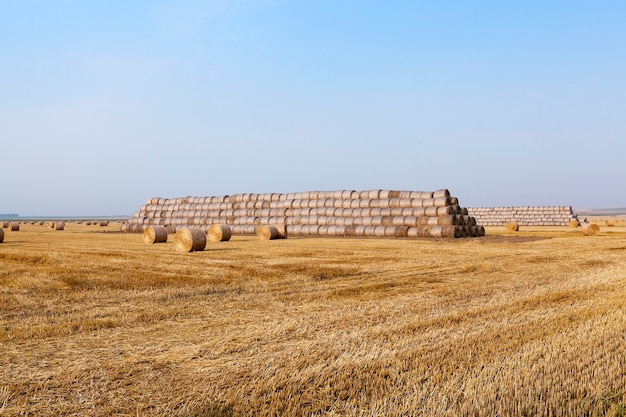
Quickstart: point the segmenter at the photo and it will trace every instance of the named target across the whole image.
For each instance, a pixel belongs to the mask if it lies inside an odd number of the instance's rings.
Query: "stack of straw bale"
[[[273,226],[284,229],[284,236],[381,237],[424,237],[447,238],[474,237],[484,235],[484,229],[466,209],[460,206],[457,198],[451,197],[447,188],[432,192],[381,190],[357,191],[353,190],[319,191],[292,193],[241,194],[207,197],[151,198],[130,218],[121,225],[121,231],[142,233],[147,226],[164,226],[170,234],[189,227],[206,231],[214,225],[229,225],[233,235],[256,235],[261,226]]]
[[[505,226],[510,222],[515,222],[520,226],[568,226],[572,221],[577,219],[577,215],[575,215],[571,206],[517,206],[515,207],[489,207],[467,208],[469,215],[475,218],[477,222],[484,226]]]

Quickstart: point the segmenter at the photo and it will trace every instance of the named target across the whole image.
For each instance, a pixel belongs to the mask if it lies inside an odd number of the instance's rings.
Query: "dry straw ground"
[[[291,239],[262,242],[255,237],[234,237],[228,242],[209,242],[203,252],[178,253],[171,238],[163,244],[147,245],[140,234],[119,234],[114,223],[102,229],[68,223],[63,232],[36,225],[23,225],[18,232],[7,231],[0,247],[0,415],[184,416],[625,416],[626,406],[626,226],[616,225],[590,237],[572,228],[525,228],[514,234],[491,227],[484,238],[439,240],[371,239]]]

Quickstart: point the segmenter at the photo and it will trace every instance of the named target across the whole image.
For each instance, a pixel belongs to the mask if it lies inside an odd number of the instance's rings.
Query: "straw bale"
[[[446,238],[458,238],[463,237],[464,234],[461,228],[453,225],[447,225],[445,226],[441,226],[441,237]]]
[[[316,224],[312,224],[314,225],[307,225],[303,226],[303,233],[306,229],[306,234],[311,235],[317,235],[319,230],[320,226]]]
[[[287,229],[285,225],[274,224],[270,225],[262,225],[256,228],[256,234],[259,239],[264,240],[285,239],[287,236]]]
[[[443,226],[434,226],[430,227],[426,226],[429,228],[429,236],[432,237],[440,238],[443,237]]]
[[[380,218],[380,224],[384,225],[385,226],[390,226],[394,225],[394,219],[398,218],[397,217],[389,216],[375,216],[376,219]]]
[[[520,231],[519,230],[519,224],[515,221],[509,221],[508,223],[507,221],[506,227],[507,231],[512,232]]]
[[[578,228],[576,227],[580,226],[580,222],[577,219],[573,219],[569,221],[568,225],[572,228]]]
[[[367,198],[372,200],[380,198],[380,196],[381,190],[372,190],[368,191],[368,196]]]
[[[419,198],[411,198],[410,201],[410,207],[415,208],[419,208],[423,207],[423,199]]]
[[[203,251],[206,246],[206,235],[203,230],[196,228],[181,228],[175,233],[174,240],[176,246],[176,250],[179,252]]]
[[[592,236],[597,234],[600,230],[599,226],[595,223],[584,223],[581,229],[584,235],[588,236]]]
[[[355,226],[355,232],[356,236],[365,236],[366,230],[366,226]]]
[[[230,239],[232,235],[232,230],[228,225],[224,224],[212,224],[207,231],[207,237],[208,241],[213,242],[219,242],[231,240]]]
[[[441,189],[433,192],[433,198],[439,198],[441,197],[448,198],[450,197],[450,193],[448,189]]]
[[[375,226],[374,231],[374,236],[379,237],[384,237],[386,236],[385,233],[386,226]]]
[[[0,242],[1,244],[4,240],[4,231],[1,227],[0,229]]]
[[[392,199],[396,198],[400,198],[400,191],[392,190],[391,189],[388,193],[387,198]]]
[[[60,231],[64,230],[65,224],[64,222],[56,222],[54,225],[54,230],[56,230]]]
[[[429,206],[424,208],[424,215],[427,216],[433,217],[437,217],[438,213],[438,207],[433,206]]]
[[[404,225],[400,225],[398,226],[394,226],[393,229],[393,237],[401,238],[409,236],[408,235],[408,231],[409,227]]]
[[[9,228],[10,231],[19,231],[19,222],[11,222]]]
[[[358,226],[350,225],[344,227],[344,236],[349,237],[355,237],[356,235],[356,227]]]
[[[143,233],[143,239],[145,243],[150,244],[159,243],[163,243],[167,241],[168,234],[166,227],[162,226],[147,226]]]

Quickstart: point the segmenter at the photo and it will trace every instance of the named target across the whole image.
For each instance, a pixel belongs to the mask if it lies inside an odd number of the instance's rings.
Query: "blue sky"
[[[323,0],[143,1],[16,1],[0,0],[0,142],[3,156],[0,166],[0,213],[16,212],[22,215],[131,215],[147,198],[342,189],[387,189],[432,190],[447,187],[463,206],[572,205],[575,209],[626,207],[626,141],[626,3],[621,1],[327,1]]]

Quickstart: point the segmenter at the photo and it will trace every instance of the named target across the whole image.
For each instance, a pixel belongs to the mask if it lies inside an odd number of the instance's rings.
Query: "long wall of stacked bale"
[[[572,221],[577,222],[577,216],[573,211],[572,206],[517,206],[515,207],[488,207],[468,208],[469,215],[475,218],[477,222],[484,226],[505,226],[510,222],[515,222],[520,226],[570,226]]]
[[[164,226],[170,234],[186,228],[202,229],[206,232],[213,225],[229,225],[233,235],[254,235],[261,225],[283,225],[288,236],[379,237],[423,237],[452,238],[484,236],[484,229],[446,188],[432,192],[381,190],[357,191],[353,190],[319,191],[292,193],[241,194],[207,197],[151,198],[129,219],[122,224],[121,231],[142,233],[146,227],[153,225]]]

